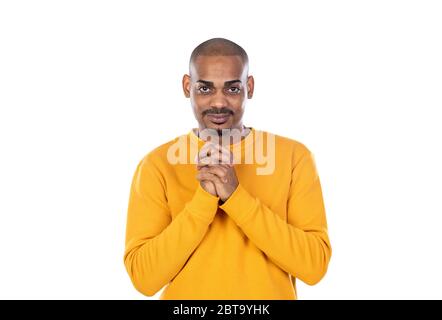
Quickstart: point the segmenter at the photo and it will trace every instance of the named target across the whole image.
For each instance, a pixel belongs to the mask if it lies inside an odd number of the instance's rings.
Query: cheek
[[[229,100],[229,105],[234,109],[235,113],[237,112],[241,112],[244,106],[245,102],[245,98],[242,96],[238,97],[236,97]]]
[[[234,115],[233,118],[235,121],[242,118],[243,114],[243,110],[241,108],[240,110],[236,110]]]
[[[196,96],[191,96],[191,104],[195,111],[200,111],[204,106],[204,105],[201,101],[201,99]]]
[[[191,97],[191,101],[194,106],[200,109],[204,108],[210,104],[210,99],[206,96],[198,95],[194,95]]]

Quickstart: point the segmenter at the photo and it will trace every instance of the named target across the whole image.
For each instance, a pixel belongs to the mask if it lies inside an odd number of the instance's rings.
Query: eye
[[[233,93],[237,94],[235,93],[240,93],[241,89],[240,91],[240,88],[236,87],[231,87],[228,89],[229,93]]]
[[[202,93],[208,93],[210,92],[210,88],[206,86],[202,86],[197,89]]]

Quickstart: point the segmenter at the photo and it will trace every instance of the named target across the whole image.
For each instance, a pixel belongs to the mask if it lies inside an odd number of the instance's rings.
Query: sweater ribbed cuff
[[[257,200],[245,190],[241,184],[239,184],[235,190],[227,200],[219,207],[224,211],[239,225],[243,225],[250,217],[257,204]]]
[[[211,222],[216,214],[218,206],[219,197],[213,195],[203,189],[199,183],[198,186],[191,201],[186,204],[186,208],[187,208],[189,212],[203,220],[207,222]]]

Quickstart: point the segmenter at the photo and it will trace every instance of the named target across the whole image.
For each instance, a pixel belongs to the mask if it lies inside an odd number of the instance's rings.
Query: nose
[[[211,101],[210,102],[210,106],[214,108],[219,108],[227,106],[227,100],[222,90],[218,90],[212,97]]]

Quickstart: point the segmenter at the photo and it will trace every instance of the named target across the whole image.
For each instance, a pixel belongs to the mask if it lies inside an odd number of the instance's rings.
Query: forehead
[[[198,56],[194,62],[191,66],[190,74],[192,78],[196,78],[194,80],[202,79],[206,80],[217,79],[227,79],[229,80],[242,78],[245,69],[241,59],[239,56]]]

